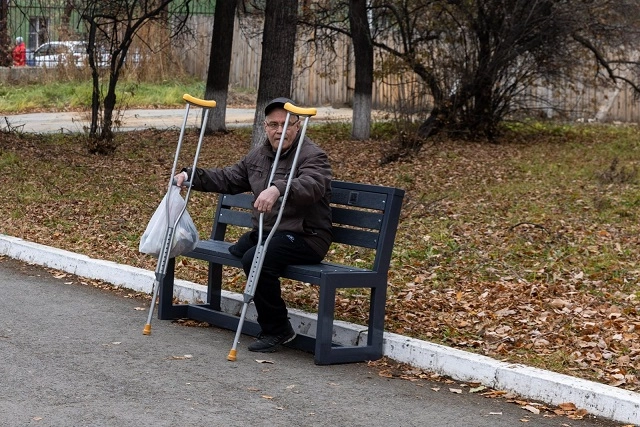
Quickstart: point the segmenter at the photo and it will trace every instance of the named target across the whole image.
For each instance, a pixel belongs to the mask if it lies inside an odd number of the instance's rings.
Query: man
[[[22,37],[16,37],[16,45],[13,50],[12,53],[13,62],[13,66],[26,66],[26,49],[25,44]]]
[[[326,153],[310,139],[305,137],[280,224],[268,246],[257,285],[254,300],[261,332],[248,349],[257,352],[273,352],[279,346],[294,339],[296,334],[289,321],[286,305],[281,295],[280,278],[287,265],[318,263],[324,258],[332,241],[330,204],[332,171]],[[175,176],[178,187],[186,180],[191,180],[193,190],[234,194],[251,191],[255,196],[253,207],[253,230],[243,235],[229,250],[232,254],[241,258],[245,274],[249,273],[258,240],[258,219],[260,214],[264,213],[263,239],[267,236],[277,217],[280,205],[277,199],[284,194],[290,169],[300,137],[300,118],[294,115],[290,116],[276,172],[271,185],[267,185],[287,115],[284,104],[292,101],[285,98],[275,98],[265,108],[264,127],[268,138],[263,145],[253,149],[235,165],[224,168],[198,169],[194,172],[187,168]]]

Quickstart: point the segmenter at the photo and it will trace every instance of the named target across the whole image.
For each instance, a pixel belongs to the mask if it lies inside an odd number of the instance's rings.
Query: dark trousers
[[[261,272],[254,297],[254,302],[258,315],[258,322],[264,334],[274,335],[284,332],[288,327],[288,312],[284,301],[281,295],[280,278],[285,268],[289,265],[319,263],[323,258],[307,245],[303,237],[295,233],[283,231],[276,231],[273,236],[267,248]],[[249,274],[255,252],[259,234],[255,231],[243,235],[235,246],[230,249],[231,254],[242,256],[242,263],[245,274]],[[262,237],[266,239],[267,233]]]

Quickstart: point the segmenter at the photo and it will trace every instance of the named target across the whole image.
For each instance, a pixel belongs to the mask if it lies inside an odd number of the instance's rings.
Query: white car
[[[38,67],[44,67],[51,68],[60,65],[73,64],[77,67],[83,67],[88,65],[87,43],[83,41],[60,41],[44,43],[34,51],[34,65]],[[104,53],[100,55],[99,66],[108,66],[108,54]]]
[[[87,62],[87,43],[82,41],[66,41],[62,42],[49,42],[43,44],[35,50],[34,55],[35,66],[40,67],[46,67],[50,68],[65,64],[74,64],[79,67],[83,67]]]

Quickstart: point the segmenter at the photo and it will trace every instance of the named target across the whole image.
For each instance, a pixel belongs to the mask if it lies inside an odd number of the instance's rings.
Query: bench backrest
[[[372,270],[385,273],[388,271],[399,220],[404,190],[390,187],[338,181],[332,181],[332,204],[333,242],[376,250]],[[251,212],[254,196],[248,193],[235,195],[220,194],[210,239],[224,240],[228,225],[252,228]]]

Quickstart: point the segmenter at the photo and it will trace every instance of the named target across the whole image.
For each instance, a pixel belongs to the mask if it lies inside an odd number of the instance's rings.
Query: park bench
[[[383,338],[388,270],[399,220],[404,190],[388,187],[338,181],[332,181],[332,200],[333,242],[348,245],[353,249],[364,248],[376,251],[371,269],[326,262],[310,265],[292,265],[287,268],[283,277],[319,286],[319,300],[315,338],[301,333],[287,345],[314,353],[314,363],[321,365],[376,360],[382,357]],[[242,268],[240,258],[233,256],[228,250],[232,243],[224,241],[229,226],[252,228],[251,209],[254,199],[253,195],[246,193],[237,195],[219,194],[210,239],[200,240],[196,248],[184,256],[207,261],[209,266],[207,301],[203,303],[180,304],[173,301],[173,295],[175,259],[169,259],[166,276],[160,285],[158,317],[165,320],[189,318],[232,330],[237,328],[239,315],[221,312],[222,267],[227,266]],[[342,288],[370,288],[366,345],[340,345],[332,343],[336,297],[336,290]],[[246,320],[242,333],[255,336],[261,331],[256,321]]]

